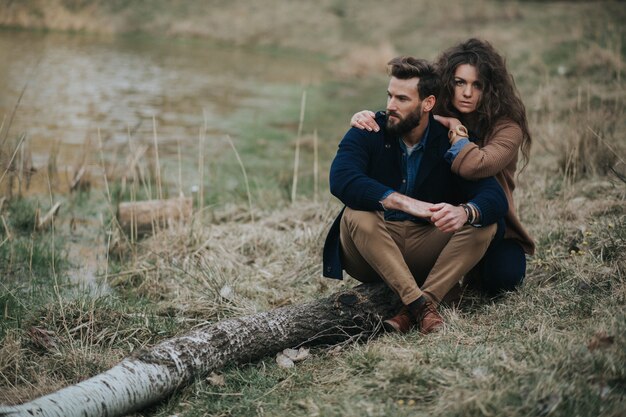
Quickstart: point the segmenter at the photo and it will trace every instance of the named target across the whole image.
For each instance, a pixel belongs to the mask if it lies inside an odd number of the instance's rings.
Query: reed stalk
[[[296,144],[294,158],[294,169],[292,182],[291,197],[291,202],[294,203],[296,198],[297,190],[298,176],[299,164],[300,142],[303,126],[306,102],[306,90],[303,90],[301,101],[299,123],[297,135],[296,140]]]
[[[198,197],[198,202],[197,206],[199,215],[200,215],[202,220],[204,204],[204,138],[204,131],[201,127],[199,130],[198,151],[198,168],[199,180]]]
[[[318,136],[317,129],[314,130],[313,143],[314,156],[313,161],[313,174],[314,196],[314,201],[318,203],[319,185],[319,164],[318,141]]]
[[[12,110],[10,118],[7,126],[2,140],[0,143],[0,150],[3,146],[6,141],[12,124],[14,119],[14,117],[20,104],[26,90],[32,78],[32,74],[28,78],[23,87],[21,91],[17,101]],[[40,59],[33,70],[33,73],[39,65]],[[4,121],[2,125],[4,127]],[[2,131],[0,128],[0,134]]]
[[[14,151],[12,156],[9,161],[5,170],[0,178],[0,184],[2,184],[2,182],[8,171],[9,171],[15,157],[16,156],[20,146],[25,139],[25,134],[22,134],[19,141],[17,146]]]
[[[159,156],[159,152],[157,135],[156,122],[155,116],[153,114],[153,135],[155,150],[156,177],[157,185],[157,198],[161,201],[163,198],[162,189],[161,176]]]
[[[183,197],[184,196],[182,184],[182,165],[181,146],[180,139],[178,139],[177,144],[178,167],[178,177],[179,193],[179,197]]]
[[[101,165],[103,173],[103,177],[107,199],[110,206],[112,202],[110,190],[108,183],[106,168],[104,157],[103,146],[101,136],[100,128],[98,128],[97,133],[99,149]]]
[[[249,210],[252,223],[254,223],[254,217],[252,205],[252,200],[247,173],[245,167],[241,158],[236,148],[234,143],[228,134],[226,137],[235,154],[236,157],[243,174],[246,190],[248,201]]]

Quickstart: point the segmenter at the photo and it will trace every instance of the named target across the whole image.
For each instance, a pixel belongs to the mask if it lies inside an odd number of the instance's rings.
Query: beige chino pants
[[[497,230],[497,225],[492,225],[478,228],[467,225],[454,233],[443,233],[433,225],[416,223],[409,221],[385,221],[383,212],[358,211],[346,207],[340,225],[340,237],[342,252],[342,263],[347,273],[361,282],[376,282],[382,280],[398,294],[404,304],[408,305],[424,294],[437,306],[452,287],[460,281],[463,276],[475,266],[485,253]]]

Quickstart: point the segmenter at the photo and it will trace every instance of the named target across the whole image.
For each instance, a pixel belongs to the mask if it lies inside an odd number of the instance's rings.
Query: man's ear
[[[423,102],[422,107],[422,111],[426,112],[430,112],[434,108],[436,101],[436,99],[434,95],[430,95],[424,99]]]

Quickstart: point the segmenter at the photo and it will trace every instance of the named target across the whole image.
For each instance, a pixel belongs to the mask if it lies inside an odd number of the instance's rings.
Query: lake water
[[[160,144],[164,145],[162,158],[167,159],[167,143],[182,143],[184,148],[198,143],[199,129],[206,124],[209,136],[238,135],[238,122],[247,117],[255,117],[279,103],[299,107],[299,86],[316,84],[326,75],[323,60],[301,54],[256,50],[215,45],[203,40],[157,39],[137,36],[107,37],[53,33],[2,31],[0,35],[0,120],[5,120],[0,142],[4,135],[21,92],[25,90],[10,126],[8,138],[15,141],[24,133],[26,148],[32,155],[32,164],[39,170],[47,165],[52,153],[59,171],[75,169],[87,153],[93,163],[97,162],[98,128],[106,151],[128,142],[129,132],[144,141],[151,137],[155,120]]]
[[[302,90],[321,81],[328,74],[321,59],[301,54],[220,46],[201,40],[169,40],[135,36],[113,37],[51,33],[0,31],[0,122],[4,120],[0,138],[0,146],[6,136],[2,168],[23,136],[23,142],[15,157],[18,167],[33,167],[33,174],[27,190],[23,183],[20,190],[23,194],[38,195],[44,206],[50,202],[49,193],[65,195],[69,192],[68,183],[74,172],[83,164],[90,174],[92,184],[102,178],[98,132],[108,164],[123,163],[129,151],[129,131],[135,144],[153,145],[153,124],[156,125],[161,163],[177,163],[179,144],[183,155],[196,167],[199,131],[206,126],[206,141],[231,134],[235,139],[241,134],[242,120],[262,117],[265,112],[275,111],[276,107],[294,108],[295,118],[284,125],[295,134]],[[102,237],[102,217],[77,212],[67,224],[58,224],[59,229],[70,230],[67,248],[72,268],[70,275],[73,281],[94,289],[106,266],[106,237]],[[6,178],[0,186],[0,198],[8,191]],[[73,210],[65,205],[62,210]]]

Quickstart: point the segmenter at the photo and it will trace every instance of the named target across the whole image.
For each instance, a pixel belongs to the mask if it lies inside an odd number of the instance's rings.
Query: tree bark
[[[0,416],[90,417],[103,416],[121,416],[140,409],[166,397],[179,388],[230,363],[243,363],[279,352],[286,348],[307,344],[336,343],[354,338],[370,337],[380,329],[380,318],[390,316],[399,306],[399,299],[383,284],[364,284],[359,286],[307,304],[289,306],[240,318],[229,319],[191,332],[183,336],[164,341],[151,349],[138,351],[111,369],[92,378],[23,404],[14,406],[0,406]]]

